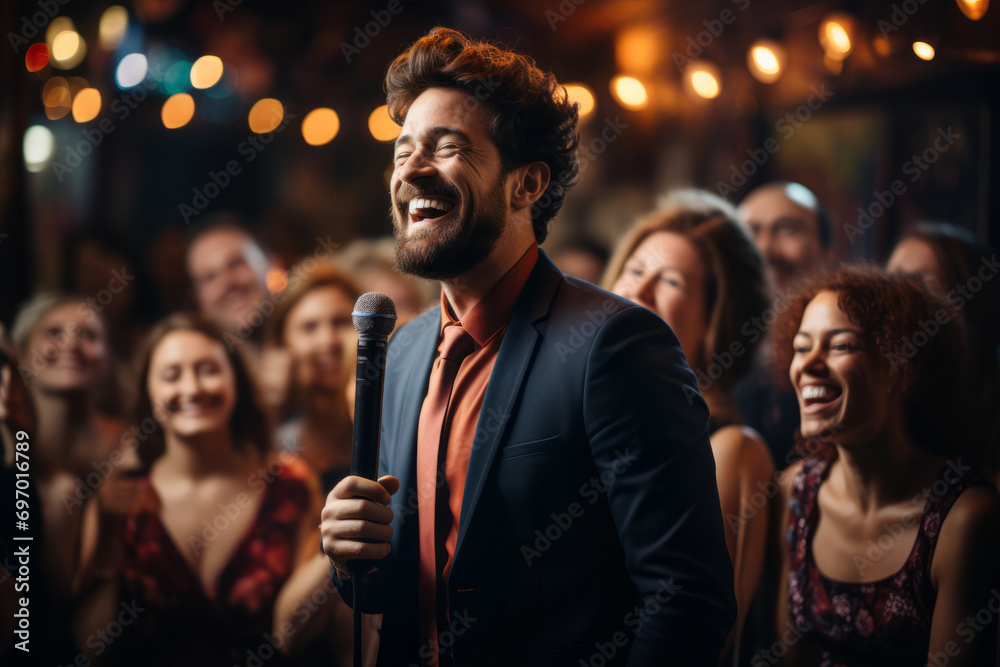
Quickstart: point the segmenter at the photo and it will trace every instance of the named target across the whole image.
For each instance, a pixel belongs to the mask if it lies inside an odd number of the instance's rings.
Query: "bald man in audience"
[[[262,334],[263,321],[274,308],[266,284],[268,261],[262,249],[248,232],[233,222],[226,220],[209,226],[191,239],[187,252],[187,266],[200,312],[211,320],[225,332],[243,340],[249,340],[256,346]]]
[[[787,293],[787,288],[814,272],[826,271],[832,257],[832,224],[827,210],[812,191],[800,184],[788,182],[773,182],[755,189],[739,204],[738,213],[740,222],[745,225],[762,254],[774,286],[779,294]]]

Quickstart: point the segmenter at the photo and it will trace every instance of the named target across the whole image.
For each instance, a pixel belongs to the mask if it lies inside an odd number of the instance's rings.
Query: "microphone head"
[[[388,296],[375,292],[368,292],[361,295],[356,302],[352,316],[354,326],[359,334],[372,334],[380,336],[387,336],[393,331],[397,317],[394,304]]]

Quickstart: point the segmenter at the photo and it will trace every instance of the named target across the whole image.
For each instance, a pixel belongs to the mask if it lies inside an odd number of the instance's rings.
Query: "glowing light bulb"
[[[628,109],[639,110],[646,107],[648,103],[648,93],[645,86],[639,79],[629,76],[616,76],[611,83],[611,91],[613,96],[620,105]]]
[[[915,54],[920,58],[926,61],[932,60],[935,56],[935,49],[929,44],[922,41],[918,41],[913,43],[912,47]]]

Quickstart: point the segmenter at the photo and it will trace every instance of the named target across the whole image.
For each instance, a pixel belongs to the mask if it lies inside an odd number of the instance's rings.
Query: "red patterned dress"
[[[271,635],[275,598],[292,571],[301,523],[310,506],[310,490],[306,468],[299,460],[284,456],[269,465],[274,477],[263,476],[260,487],[249,488],[249,493],[265,493],[255,520],[222,571],[213,590],[206,591],[162,523],[157,511],[142,510],[128,518],[123,535],[125,554],[123,604],[134,606],[134,627],[125,628],[122,634],[126,664],[194,666],[279,665],[284,662],[275,645],[280,642]]]
[[[967,474],[945,475],[949,468],[943,469],[927,495],[915,542],[905,565],[895,574],[873,582],[849,583],[830,580],[817,570],[812,551],[812,537],[819,519],[817,493],[828,473],[832,460],[807,459],[793,482],[786,539],[791,552],[788,580],[788,603],[792,622],[822,650],[821,667],[905,665],[923,666],[927,665],[931,624],[936,595],[930,576],[930,568],[941,525],[959,495],[971,485],[984,482]]]

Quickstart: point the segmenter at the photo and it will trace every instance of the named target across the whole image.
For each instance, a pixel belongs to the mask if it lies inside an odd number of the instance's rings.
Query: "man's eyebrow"
[[[774,222],[775,225],[785,224],[784,225],[804,226],[808,225],[808,221],[801,218],[786,216],[778,218]]]
[[[443,125],[436,126],[427,131],[427,133],[431,139],[437,139],[442,136],[450,134],[455,135],[465,143],[472,143],[467,134],[457,127]],[[394,148],[398,149],[399,146],[403,144],[412,143],[414,140],[413,136],[408,133],[397,138],[395,143]]]

